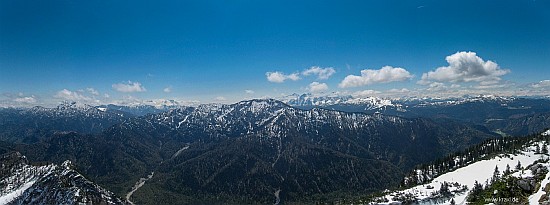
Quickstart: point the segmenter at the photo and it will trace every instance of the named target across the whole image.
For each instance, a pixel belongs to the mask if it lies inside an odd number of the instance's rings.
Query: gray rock
[[[533,178],[525,178],[517,181],[517,185],[522,189],[526,191],[532,191],[534,189],[534,185],[535,181]]]

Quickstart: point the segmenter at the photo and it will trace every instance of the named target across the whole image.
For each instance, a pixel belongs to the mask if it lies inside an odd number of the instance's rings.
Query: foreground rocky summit
[[[27,161],[26,157],[17,152],[13,152],[0,157],[1,166],[0,169],[0,204],[124,204],[124,202],[108,191],[88,180],[72,168],[72,162],[66,161],[61,165],[50,164],[44,165],[32,165]]]

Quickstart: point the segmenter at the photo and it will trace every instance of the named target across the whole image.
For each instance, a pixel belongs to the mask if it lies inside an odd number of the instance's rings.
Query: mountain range
[[[343,101],[321,99],[293,101],[263,100],[249,100],[229,105],[210,104],[193,107],[178,106],[164,111],[147,107],[134,107],[133,113],[121,106],[82,106],[75,103],[65,103],[56,108],[0,109],[0,127],[4,128],[1,134],[0,151],[4,153],[20,152],[33,162],[62,164],[69,159],[74,165],[74,169],[98,185],[111,191],[117,196],[126,196],[131,191],[128,201],[138,204],[210,203],[283,203],[321,201],[332,202],[398,187],[405,174],[419,164],[429,162],[489,139],[541,131],[547,126],[550,101],[542,99],[504,98],[483,96],[459,100],[412,100],[394,101],[381,99],[359,100],[348,99]]]
[[[439,120],[450,120],[473,124],[486,127],[492,131],[507,135],[518,136],[522,136],[539,132],[550,126],[547,120],[550,115],[550,100],[547,98],[537,98],[503,97],[490,95],[468,96],[453,98],[442,99],[436,98],[393,98],[395,99],[374,97],[364,98],[355,98],[351,96],[314,96],[310,94],[304,94],[300,95],[294,94],[283,98],[283,101],[292,106],[303,109],[321,108],[349,112],[361,112],[369,114],[373,114],[377,113],[408,118],[427,118]]]

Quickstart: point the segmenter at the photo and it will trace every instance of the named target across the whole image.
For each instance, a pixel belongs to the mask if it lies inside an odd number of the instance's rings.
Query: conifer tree
[[[519,171],[522,167],[521,164],[521,163],[518,159],[518,162],[515,168],[515,169]]]
[[[483,192],[483,185],[476,180],[473,187],[472,186],[472,190],[471,190],[467,200],[470,202],[475,201],[480,197],[479,194]]]
[[[442,183],[439,191],[441,194],[442,195],[446,195],[450,193],[449,190],[448,186],[449,186],[447,182],[446,181]]]
[[[491,183],[495,182],[496,181],[500,178],[500,172],[498,168],[498,164],[496,167],[495,165],[495,168],[492,179],[491,178]]]
[[[511,173],[510,167],[509,164],[507,164],[506,169],[503,174],[503,176],[508,175]]]

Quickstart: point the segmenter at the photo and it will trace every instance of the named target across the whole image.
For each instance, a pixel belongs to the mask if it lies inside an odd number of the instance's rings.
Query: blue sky
[[[96,104],[158,99],[175,99],[183,101],[220,102],[232,102],[247,98],[274,97],[293,93],[338,94],[391,96],[402,95],[416,96],[445,94],[450,95],[489,93],[504,95],[550,95],[550,61],[550,1],[299,1],[48,1],[0,0],[0,105],[52,105],[64,100],[73,100]],[[294,73],[294,79],[285,79]],[[315,68],[305,75],[305,70]],[[318,76],[322,70],[326,76]]]

